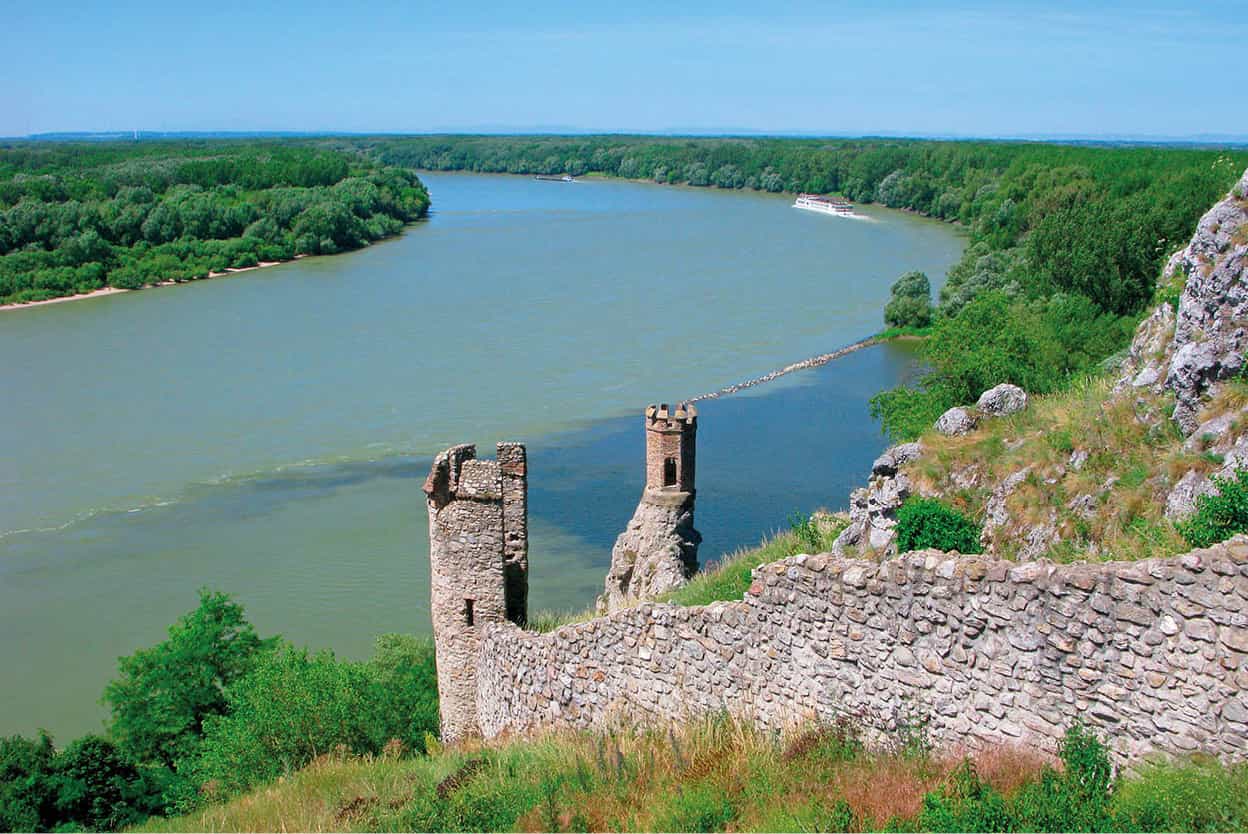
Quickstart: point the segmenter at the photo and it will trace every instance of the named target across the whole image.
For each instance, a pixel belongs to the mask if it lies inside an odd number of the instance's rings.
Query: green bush
[[[897,519],[898,550],[904,552],[928,548],[969,554],[982,552],[979,540],[980,528],[973,521],[935,499],[913,497],[906,500],[898,512]]]
[[[913,271],[905,274],[892,285],[890,301],[885,305],[884,318],[886,326],[896,328],[923,328],[931,324],[932,318],[931,287],[928,277],[922,272]]]
[[[1187,831],[1191,832],[1244,830],[1248,825],[1248,769],[1241,765],[1227,769],[1214,760],[1199,760],[1181,764],[1155,763],[1147,766],[1133,778],[1120,784],[1115,792],[1113,806],[1116,826],[1122,830],[1151,831]]]
[[[57,753],[49,736],[43,734],[35,741],[16,736],[0,740],[0,831],[113,831],[142,821],[159,807],[154,787],[113,743],[96,735],[79,738],[63,751]]]
[[[166,641],[119,660],[120,677],[107,685],[102,700],[111,709],[110,734],[131,761],[171,768],[179,761],[195,755],[207,718],[223,714],[227,708],[225,689],[243,676],[273,647],[275,639],[262,640],[245,618],[243,608],[225,594],[201,589],[199,607],[173,623]]]
[[[160,808],[159,796],[153,783],[146,779],[112,742],[97,736],[86,736],[76,740],[55,757],[57,826],[63,831],[66,823],[76,824],[87,830],[113,831],[141,822]]]
[[[703,832],[724,831],[735,815],[731,802],[722,790],[708,784],[678,785],[669,799],[667,807],[663,812],[657,815],[656,830],[671,832]]]
[[[36,741],[17,736],[0,739],[0,832],[48,830],[55,817],[56,792],[51,777],[55,752],[52,740],[46,733],[41,733]]]
[[[204,721],[204,737],[196,755],[179,762],[178,806],[188,808],[203,800],[203,789],[225,797],[297,770],[321,754],[341,749],[354,754],[378,754],[395,738],[409,750],[423,751],[426,735],[437,734],[438,706],[432,641],[390,634],[378,640],[376,655],[367,663],[340,661],[329,651],[313,654],[287,645],[262,657],[250,672],[226,689],[227,710]]]
[[[1023,785],[1010,801],[978,777],[973,764],[969,759],[959,765],[940,789],[925,795],[919,821],[924,830],[938,832],[963,831],[1105,831],[1112,827],[1110,803],[1113,780],[1107,749],[1099,739],[1077,723],[1066,732],[1059,750],[1063,765],[1061,772],[1045,767],[1039,780]]]
[[[965,758],[952,773],[946,783],[937,791],[926,794],[923,799],[919,820],[922,830],[934,832],[1003,832],[1012,830],[1012,820],[1002,796],[989,785],[980,779],[971,760]]]
[[[1233,478],[1213,477],[1213,482],[1217,490],[1217,494],[1203,495],[1198,498],[1196,512],[1189,520],[1180,524],[1179,529],[1184,538],[1194,547],[1205,547],[1224,540],[1237,533],[1248,531],[1248,469],[1236,470]]]
[[[423,753],[427,737],[437,735],[440,723],[435,652],[432,639],[400,634],[387,634],[377,638],[373,657],[368,661],[367,668],[383,702],[382,713],[388,717],[391,737],[401,739],[406,750]]]

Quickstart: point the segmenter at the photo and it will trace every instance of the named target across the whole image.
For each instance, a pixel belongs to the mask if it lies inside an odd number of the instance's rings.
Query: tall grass
[[[458,831],[725,831],[919,830],[922,818],[933,824],[993,818],[1007,828],[1072,822],[1067,792],[1083,783],[1082,763],[1069,779],[1034,749],[1002,746],[962,756],[873,751],[864,747],[852,722],[810,725],[785,734],[764,732],[721,715],[669,729],[633,728],[595,734],[563,732],[528,740],[514,739],[494,746],[464,745],[415,759],[322,757],[301,772],[232,802],[180,818],[150,821],[141,831]],[[1090,798],[1100,811],[1098,827],[1109,830],[1236,830],[1248,825],[1248,767],[1195,761],[1147,766],[1140,775],[1117,779],[1106,794]]]

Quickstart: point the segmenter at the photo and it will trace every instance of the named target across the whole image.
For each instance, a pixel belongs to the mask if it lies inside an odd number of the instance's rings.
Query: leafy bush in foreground
[[[1233,478],[1213,477],[1217,493],[1198,497],[1196,513],[1187,521],[1179,525],[1181,534],[1193,547],[1205,547],[1224,540],[1237,533],[1248,531],[1248,469],[1237,470]]]
[[[353,754],[379,754],[396,740],[407,750],[424,751],[425,738],[438,732],[438,711],[433,650],[430,641],[389,634],[379,639],[376,656],[367,663],[340,661],[329,650],[313,654],[287,645],[263,657],[252,670],[226,690],[227,710],[204,721],[204,736],[195,755],[179,763],[180,786],[176,801],[180,807],[191,807],[206,798],[228,796],[300,769],[317,756],[340,749]]]
[[[937,832],[978,831],[994,832],[1015,831],[1106,831],[1111,825],[1110,804],[1112,773],[1107,750],[1102,742],[1078,723],[1067,731],[1060,748],[1063,768],[1060,772],[1046,766],[1038,779],[1024,784],[1009,801],[997,790],[980,779],[972,762],[967,758],[956,768],[942,788],[925,796],[919,822],[923,830]]]
[[[80,738],[63,751],[56,751],[49,736],[42,734],[35,741],[15,736],[0,740],[0,831],[65,831],[86,830],[113,831],[142,821],[160,807],[152,783],[107,740],[94,735]]]
[[[169,639],[119,660],[120,677],[109,683],[101,700],[111,708],[110,734],[132,761],[170,768],[195,752],[207,718],[227,711],[226,688],[249,672],[259,658],[274,646],[276,638],[260,639],[245,618],[243,608],[225,594],[201,589],[199,608],[181,617],[168,629]]]
[[[944,551],[955,551],[965,554],[978,553],[982,550],[979,539],[980,529],[973,521],[935,499],[912,497],[906,501],[898,511],[897,520],[898,552],[933,548]]]

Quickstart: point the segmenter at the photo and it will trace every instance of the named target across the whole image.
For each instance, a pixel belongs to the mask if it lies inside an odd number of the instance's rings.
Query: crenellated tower
[[[692,404],[681,404],[673,410],[665,403],[657,406],[651,405],[645,409],[646,431],[646,489],[668,492],[695,493],[695,477],[697,410]]]
[[[604,590],[598,601],[598,611],[607,613],[684,585],[698,568],[697,550],[702,536],[693,528],[695,489],[697,410],[686,402],[673,409],[667,404],[647,406],[644,415],[646,439],[645,484],[640,502],[627,528],[616,540]]]

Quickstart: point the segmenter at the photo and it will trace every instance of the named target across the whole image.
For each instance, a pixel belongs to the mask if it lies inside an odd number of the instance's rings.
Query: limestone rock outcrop
[[[1007,383],[1002,383],[983,392],[977,402],[976,406],[979,411],[990,416],[1004,416],[1024,410],[1027,406],[1028,398],[1026,392],[1018,386]]]
[[[977,418],[967,409],[960,407],[952,407],[942,414],[936,422],[934,427],[937,432],[950,436],[957,436],[966,434],[974,430],[977,424]]]
[[[1167,340],[1169,324],[1166,304],[1141,324],[1133,341],[1120,387],[1128,384],[1138,387],[1161,385],[1175,392],[1176,402],[1173,418],[1186,435],[1197,430],[1202,398],[1213,384],[1236,376],[1244,370],[1248,336],[1248,171],[1230,193],[1202,217],[1188,245],[1171,256],[1162,276],[1167,280],[1185,281],[1173,322],[1173,336]]]
[[[648,493],[639,504],[625,531],[618,537],[613,547],[611,565],[606,579],[604,593],[598,600],[597,609],[603,613],[617,610],[683,586],[698,569],[697,554],[701,536],[693,525],[693,498],[685,493]]]
[[[861,553],[868,552],[889,556],[896,554],[896,512],[912,493],[911,481],[906,474],[899,472],[900,467],[918,459],[922,453],[922,447],[917,441],[893,446],[880,455],[873,464],[872,476],[867,487],[854,490],[850,497],[849,517],[851,522],[833,543],[832,550],[839,555],[852,551]]]

